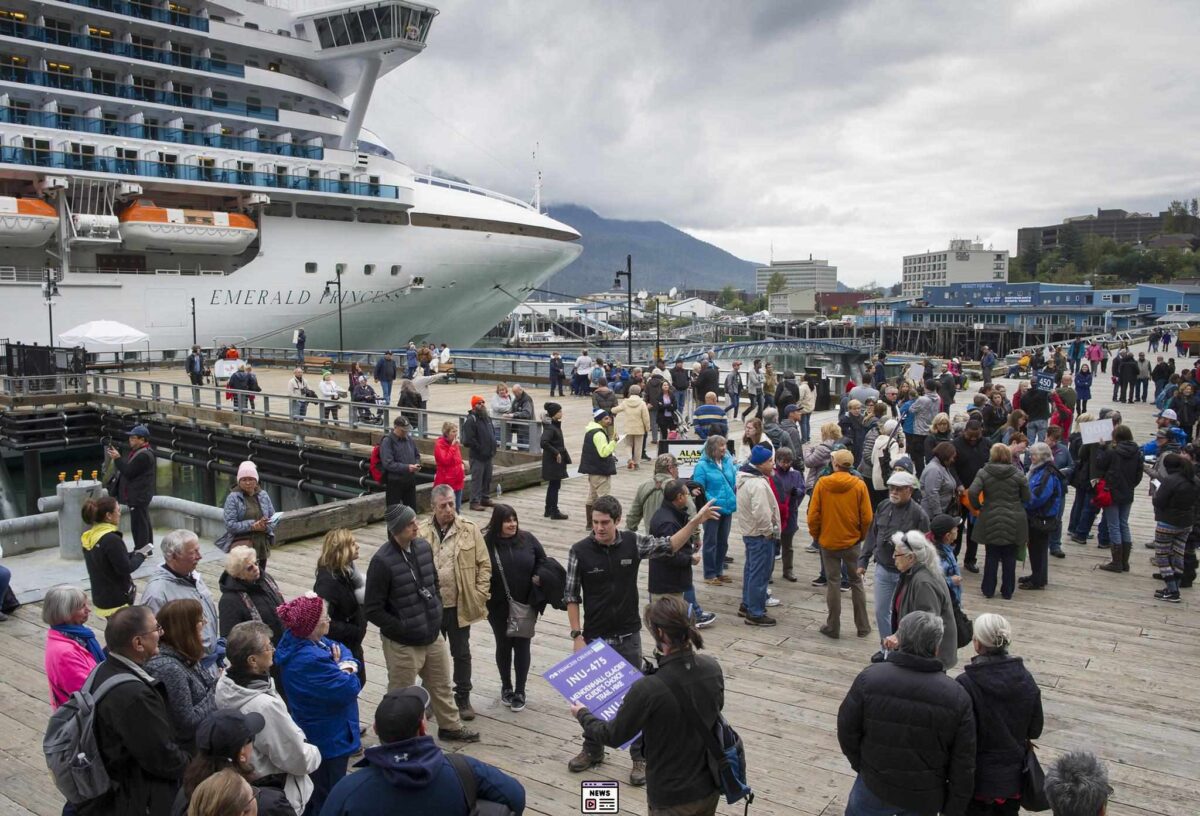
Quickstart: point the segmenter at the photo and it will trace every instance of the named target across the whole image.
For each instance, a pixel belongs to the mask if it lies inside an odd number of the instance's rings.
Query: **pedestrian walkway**
[[[1135,541],[1131,574],[1115,575],[1095,570],[1108,559],[1106,551],[1066,543],[1066,560],[1051,559],[1048,591],[1018,592],[1012,601],[981,598],[978,575],[964,574],[964,606],[972,616],[987,611],[1003,613],[1014,624],[1014,653],[1022,656],[1043,690],[1047,727],[1038,744],[1043,765],[1068,749],[1094,750],[1107,764],[1115,792],[1108,811],[1113,816],[1188,816],[1196,812],[1194,757],[1200,755],[1200,734],[1190,723],[1200,692],[1193,680],[1200,669],[1200,625],[1192,615],[1199,590],[1184,590],[1184,604],[1167,606],[1152,599],[1158,583],[1141,543],[1152,539],[1153,523],[1149,500],[1140,489],[1131,518]],[[721,661],[726,677],[726,716],[745,739],[756,814],[840,816],[854,777],[837,746],[836,711],[850,684],[878,645],[870,638],[831,641],[817,632],[825,617],[824,590],[808,585],[819,569],[818,556],[801,552],[808,535],[797,536],[797,585],[778,580],[771,589],[784,603],[771,611],[780,624],[768,630],[745,626],[735,613],[740,599],[743,549],[735,534],[731,542],[733,584],[727,587],[698,586],[703,606],[720,617],[704,634],[708,652]],[[581,779],[620,780],[622,813],[645,814],[644,790],[628,787],[628,754],[610,751],[608,762],[586,775],[569,774],[565,763],[578,749],[580,731],[563,701],[543,680],[531,676],[528,709],[517,714],[500,704],[490,628],[481,624],[473,628],[475,722],[483,741],[464,750],[518,778],[528,788],[528,813],[550,816],[579,812]],[[41,659],[45,632],[38,605],[24,607],[0,628],[0,814],[58,814],[62,808],[41,757],[41,739],[50,710]],[[565,563],[570,544],[582,537],[586,480],[574,477],[563,484],[561,506],[572,518],[556,523],[542,517],[544,487],[505,492],[503,499],[516,507],[523,528],[536,534],[550,555]],[[287,598],[311,589],[320,540],[307,540],[275,548],[270,568]],[[539,675],[571,649],[565,613],[549,610],[533,643],[533,675]],[[371,712],[383,694],[385,673],[377,630],[372,625],[366,643],[371,680],[363,691],[361,711]],[[589,402],[569,396],[560,400],[567,412],[568,445],[577,452]],[[490,394],[490,389],[466,384],[434,387],[435,407],[465,406],[470,393]],[[1119,406],[1139,443],[1150,437],[1153,406]],[[614,495],[627,503],[651,469],[620,470],[613,480]],[[382,523],[358,530],[363,568],[385,536]],[[221,565],[207,558],[199,567],[214,588]],[[1105,387],[1096,386],[1092,411],[1109,404]],[[832,416],[832,412],[814,416],[813,431]],[[532,393],[539,410],[547,392],[540,388]],[[741,813],[741,806],[720,806],[719,814]],[[265,390],[275,372],[259,371]],[[486,524],[487,513],[469,513],[473,519]],[[645,594],[646,569],[639,585]]]

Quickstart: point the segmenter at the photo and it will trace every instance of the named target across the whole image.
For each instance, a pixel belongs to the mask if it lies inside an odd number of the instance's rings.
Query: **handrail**
[[[414,174],[414,182],[470,193],[516,205],[531,211],[537,211],[530,203],[498,192],[468,184],[425,174]]]
[[[128,2],[124,0],[64,0],[74,5],[104,10],[141,19],[147,19],[189,29],[206,32],[210,29],[208,18],[174,11],[140,2]]]
[[[298,398],[283,394],[232,389],[221,385],[201,385],[145,380],[107,374],[93,373],[84,375],[63,374],[51,376],[13,377],[0,376],[0,396],[12,398],[49,394],[83,396],[94,402],[98,396],[168,403],[172,406],[213,409],[229,413],[233,418],[248,415],[321,427],[345,428],[349,430],[390,429],[394,418],[402,415],[415,420],[415,436],[434,438],[439,436],[442,423],[448,421],[456,422],[461,430],[466,414],[330,399],[321,396]],[[540,451],[541,422],[492,416],[501,450]],[[325,418],[323,408],[348,408],[344,417]],[[315,406],[319,415],[315,417],[306,416],[309,406]],[[228,394],[235,397],[231,406],[225,398]]]

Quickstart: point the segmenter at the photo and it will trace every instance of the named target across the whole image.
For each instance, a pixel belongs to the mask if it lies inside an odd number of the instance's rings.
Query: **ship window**
[[[364,275],[373,275],[375,270],[375,264],[365,264],[363,270]]]
[[[272,202],[266,205],[261,209],[264,215],[284,218],[291,217],[292,213],[292,206],[290,202]]]
[[[268,63],[268,70],[275,72],[281,72],[281,67],[280,63],[276,62]]]
[[[339,277],[345,273],[347,264],[343,263],[335,263],[335,274]]]
[[[318,269],[318,264],[315,262],[307,262],[305,265],[305,272],[309,274],[313,274],[317,273]]]
[[[168,4],[169,10],[178,14],[191,15],[191,8],[177,3],[172,2]]]
[[[260,98],[256,97],[246,97],[246,106],[249,111],[257,111],[261,110],[262,102]]]
[[[407,213],[403,211],[377,210],[366,208],[360,208],[357,212],[357,220],[361,223],[369,223],[399,225],[408,225],[408,220]]]
[[[9,56],[4,59],[11,65],[19,67],[26,67],[28,64],[28,59],[20,56]]]
[[[112,39],[113,35],[110,30],[88,25],[88,32],[89,36],[105,39]]]
[[[402,265],[396,264],[391,266],[391,270],[390,274],[393,276],[398,276],[402,269]]]
[[[67,75],[72,74],[73,70],[72,66],[70,64],[51,61],[47,63],[47,71],[51,73],[57,73]]]
[[[244,25],[245,28],[253,30],[258,30],[259,26],[255,23],[251,22],[245,22]]]
[[[25,21],[27,17],[26,13],[4,9],[0,9],[0,19],[11,20],[21,22]]]

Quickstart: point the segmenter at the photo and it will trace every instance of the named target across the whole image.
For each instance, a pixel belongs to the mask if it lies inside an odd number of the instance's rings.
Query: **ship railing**
[[[63,273],[59,269],[33,268],[22,268],[11,266],[0,265],[0,283],[41,283],[45,281],[48,271],[52,280],[57,281],[63,281]]]
[[[174,11],[167,8],[123,0],[66,0],[66,2],[82,7],[99,9],[123,15],[145,19],[194,30],[206,32],[210,29],[208,18]]]
[[[502,349],[490,350],[473,349],[465,352],[452,352],[452,364],[454,376],[459,379],[497,381],[505,381],[511,384],[530,383],[545,383],[549,381],[549,352],[540,352]],[[385,350],[338,350],[305,348],[305,358],[325,358],[347,364],[357,362],[368,374],[385,354]],[[238,345],[242,357],[274,365],[290,365],[295,362],[296,352],[294,347],[286,348]],[[403,370],[405,353],[403,346],[392,350],[398,369]]]
[[[75,114],[66,114],[0,105],[0,122],[81,132],[126,137],[239,151],[248,151],[274,155],[320,160],[324,158],[324,147],[297,143],[186,130],[133,122],[122,122]]]
[[[107,80],[95,79],[54,71],[46,72],[33,70],[24,66],[5,64],[0,67],[0,79],[33,85],[161,104],[213,112],[221,112],[274,121],[278,121],[278,109],[261,105],[237,102],[211,97],[160,90],[155,88],[129,85]]]
[[[424,174],[414,174],[414,181],[422,184],[465,192],[501,201],[518,206],[531,211],[537,211],[532,205],[519,199],[491,190],[460,182]]]
[[[95,398],[111,397],[146,404],[145,410],[167,414],[174,408],[189,409],[200,408],[216,410],[228,414],[231,424],[246,416],[290,422],[323,429],[390,430],[396,417],[404,416],[411,423],[414,436],[432,438],[439,436],[444,422],[454,422],[461,430],[467,412],[449,412],[352,401],[346,396],[336,400],[319,395],[311,397],[233,389],[221,384],[199,385],[146,380],[101,373],[25,377],[0,377],[0,398],[61,395],[64,403],[77,403],[80,396]],[[492,416],[500,450],[540,452],[541,422]],[[319,385],[315,379],[309,387]]]
[[[109,37],[97,37],[72,34],[68,32],[0,18],[0,35],[15,37],[134,59],[238,77],[245,77],[244,66],[210,58],[147,46],[136,45]]]
[[[6,146],[0,148],[0,163],[28,165],[59,169],[69,169],[117,174],[125,176],[137,176],[316,192],[395,199],[399,197],[398,186],[367,182],[273,173],[155,161],[126,159],[85,153],[70,153],[23,147]]]

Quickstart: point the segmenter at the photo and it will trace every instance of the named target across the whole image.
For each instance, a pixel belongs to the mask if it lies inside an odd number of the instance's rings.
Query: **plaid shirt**
[[[564,589],[564,604],[582,604],[583,601],[579,577],[579,565],[575,545],[569,551]],[[663,557],[673,554],[670,537],[654,537],[635,532],[638,559]],[[617,542],[612,545],[602,545],[590,536],[583,541],[595,542],[599,546],[615,546]],[[629,531],[618,531],[618,537]]]

